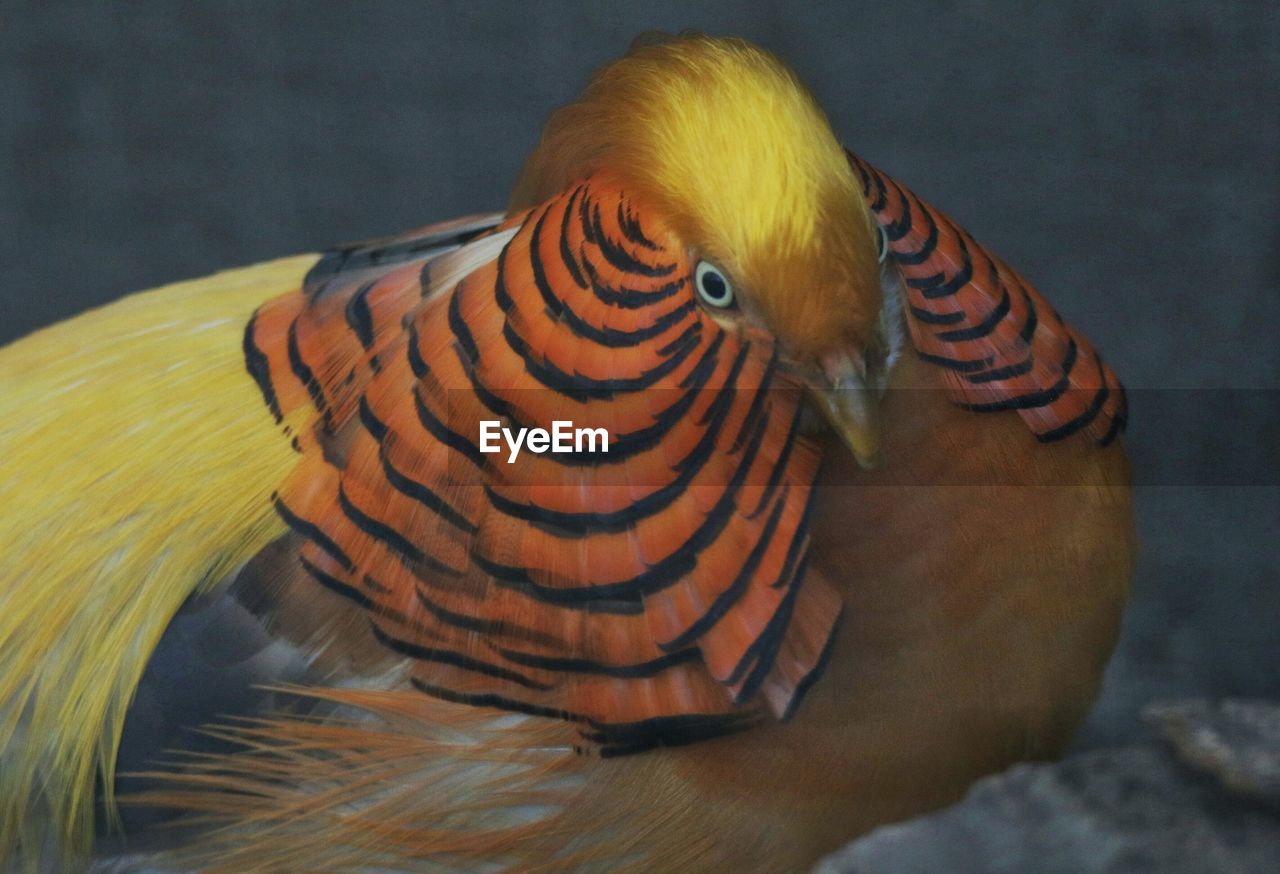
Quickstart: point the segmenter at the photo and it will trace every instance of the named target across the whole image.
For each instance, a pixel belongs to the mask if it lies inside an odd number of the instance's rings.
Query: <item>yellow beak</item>
[[[880,391],[867,383],[864,367],[844,355],[824,360],[821,370],[823,377],[810,383],[810,394],[818,408],[864,469],[877,468],[881,462],[881,444]]]

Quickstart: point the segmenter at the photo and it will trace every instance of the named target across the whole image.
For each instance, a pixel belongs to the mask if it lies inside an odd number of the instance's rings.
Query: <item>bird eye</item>
[[[879,248],[878,255],[878,261],[884,264],[889,252],[889,243],[886,232],[882,226],[877,225],[878,239]]]
[[[731,285],[720,270],[705,260],[699,262],[695,269],[695,285],[700,296],[708,305],[717,308],[726,308],[734,305],[734,293]]]

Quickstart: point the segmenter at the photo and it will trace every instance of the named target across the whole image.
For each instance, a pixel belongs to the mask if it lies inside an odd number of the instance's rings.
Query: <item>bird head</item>
[[[878,404],[884,385],[888,347],[882,315],[878,233],[850,165],[822,110],[792,71],[770,53],[740,40],[693,35],[640,39],[625,56],[599,70],[579,100],[554,112],[517,184],[511,209],[530,207],[594,174],[608,174],[662,217],[697,266],[693,284],[709,314],[725,327],[746,333],[764,331],[776,338],[789,371],[807,388],[816,405],[862,463],[873,465],[879,450]]]

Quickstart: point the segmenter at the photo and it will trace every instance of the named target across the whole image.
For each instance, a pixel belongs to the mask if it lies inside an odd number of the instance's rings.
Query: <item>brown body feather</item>
[[[895,369],[886,417],[889,451],[884,471],[862,472],[832,446],[828,485],[818,487],[812,572],[837,583],[846,613],[826,671],[792,719],[694,745],[608,760],[575,755],[550,719],[503,724],[498,712],[442,702],[408,691],[373,696],[335,692],[342,701],[388,716],[319,733],[307,723],[284,721],[250,740],[299,746],[288,755],[261,749],[210,764],[218,773],[180,795],[157,795],[157,801],[207,811],[236,826],[207,847],[224,868],[341,870],[379,859],[413,868],[427,860],[501,860],[518,867],[572,868],[589,859],[608,868],[630,862],[638,870],[700,870],[744,865],[752,870],[800,870],[862,830],[953,802],[975,778],[1017,761],[1058,755],[1087,711],[1117,633],[1131,569],[1133,540],[1126,460],[1119,445],[1100,451],[1084,440],[1041,447],[1012,412],[980,418],[949,403],[937,369],[909,356]],[[530,798],[542,806],[531,822],[504,823],[502,811]],[[356,811],[319,810],[335,791]],[[311,593],[292,606],[304,614],[326,599]],[[343,775],[371,769],[376,781],[355,785]],[[435,791],[441,768],[452,774],[447,791]],[[452,823],[442,832],[421,827],[430,822]]]

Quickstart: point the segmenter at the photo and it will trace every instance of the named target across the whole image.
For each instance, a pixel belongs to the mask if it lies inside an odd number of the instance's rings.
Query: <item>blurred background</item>
[[[1098,347],[1131,389],[1132,420],[1127,440],[1135,470],[1142,555],[1121,643],[1102,699],[1078,743],[1083,748],[1137,737],[1139,707],[1158,697],[1280,696],[1280,26],[1280,8],[1268,2],[973,2],[673,4],[507,4],[419,2],[132,2],[128,4],[2,1],[0,17],[0,342],[139,289],[242,264],[396,231],[458,214],[499,208],[548,111],[574,97],[595,67],[619,54],[640,30],[693,28],[750,38],[776,52],[808,82],[847,145],[946,211],[1033,281]]]

